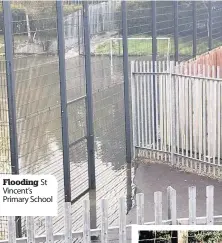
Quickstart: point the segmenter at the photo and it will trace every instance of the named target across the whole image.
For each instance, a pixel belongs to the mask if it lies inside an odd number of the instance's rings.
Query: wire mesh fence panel
[[[178,4],[178,31],[179,37],[178,35],[179,43],[179,61],[183,61],[188,59],[191,58],[193,53],[192,52],[193,45],[192,41],[193,31],[193,17],[192,4],[191,2],[187,2],[179,1]]]
[[[3,56],[2,58],[1,56],[0,65],[0,117],[0,146],[1,150],[0,155],[0,174],[11,174],[11,165],[10,146],[9,128],[8,111],[7,91],[6,72],[6,63]],[[8,237],[8,230],[7,217],[0,216],[0,239],[4,239]]]
[[[110,214],[109,221],[112,225],[118,223],[117,195],[122,195],[126,196],[127,192],[126,172],[127,173],[125,158],[125,137],[124,114],[123,69],[123,56],[121,52],[122,48],[122,38],[120,34],[121,28],[121,5],[119,1],[108,1],[107,6],[107,12],[104,14],[103,19],[108,19],[109,28],[108,29],[92,27],[96,33],[91,32],[91,60],[92,72],[93,94],[93,99],[95,143],[95,150],[96,184],[97,182],[96,196],[97,200],[105,197],[110,199]],[[98,4],[92,5],[90,3],[89,8],[93,17],[93,10],[94,12],[94,18],[97,18],[97,7],[102,4],[98,2]],[[112,54],[112,61],[111,58],[111,51],[110,46],[112,38],[118,38],[117,43],[118,47],[115,48],[112,42],[114,50]],[[99,204],[97,207],[97,224],[100,224],[100,218],[101,216],[98,210]],[[100,18],[98,23],[103,24],[102,18]]]
[[[216,1],[218,2],[212,2],[212,38],[213,48],[215,48],[219,46],[221,46],[221,38],[222,34],[221,29],[220,27],[222,22],[222,18],[220,12],[221,12],[222,4],[220,1]]]
[[[209,48],[208,44],[209,42],[209,13],[208,4],[203,1],[199,1],[201,2],[197,2],[197,55],[200,54],[207,52]]]
[[[168,60],[171,58],[169,57],[174,55],[174,37],[173,39],[174,33],[174,9],[173,2],[171,1],[157,1],[156,8],[156,21],[157,41],[157,60]],[[162,38],[164,39],[159,39]]]
[[[57,18],[55,2],[26,2],[17,4],[21,11],[21,16],[13,17],[14,61],[14,65],[16,89],[16,102],[19,158],[19,172],[22,174],[51,174],[56,176],[58,183],[58,197],[59,209],[64,200],[63,183],[63,154],[62,149],[61,126],[60,89],[59,66],[57,54],[57,35],[56,18]],[[40,234],[45,232],[45,224],[41,217],[35,217],[35,224],[36,233]],[[59,228],[59,222],[55,227],[55,231]],[[60,216],[64,213],[60,210]],[[23,219],[23,227],[25,223],[25,219]],[[23,231],[24,235],[27,232]]]

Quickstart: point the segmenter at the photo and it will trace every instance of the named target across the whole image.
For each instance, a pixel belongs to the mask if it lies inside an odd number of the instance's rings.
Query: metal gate
[[[133,61],[131,64],[131,82],[132,104],[133,136],[134,157],[144,157],[153,161],[160,161],[191,171],[218,178],[221,174],[222,142],[221,131],[222,109],[222,100],[221,96],[222,88],[222,79],[216,77],[220,77],[220,69],[215,67],[203,66],[192,64],[182,64],[174,66],[173,63],[158,62],[154,63],[150,62]]]

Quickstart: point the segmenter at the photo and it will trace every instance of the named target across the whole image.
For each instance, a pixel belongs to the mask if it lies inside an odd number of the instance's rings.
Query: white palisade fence
[[[222,158],[222,134],[221,130],[222,122],[222,84],[221,71],[219,67],[214,67],[186,64],[175,65],[171,63],[162,62],[132,61],[131,66],[132,113],[133,130],[134,156],[146,158],[155,161],[160,161],[198,173],[216,178],[221,178]]]
[[[75,239],[82,238],[81,242],[87,243],[91,243],[91,236],[97,236],[99,242],[106,243],[109,241],[109,234],[116,234],[115,240],[118,238],[118,242],[122,243],[131,241],[131,229],[132,225],[126,225],[126,202],[125,198],[120,198],[119,203],[119,226],[108,226],[108,202],[105,198],[101,200],[101,228],[97,229],[90,229],[90,202],[87,200],[82,203],[84,208],[83,213],[83,230],[79,232],[72,232],[71,203],[65,203],[64,224],[65,226],[64,233],[53,234],[53,217],[46,217],[45,235],[37,236],[35,235],[34,222],[34,217],[27,217],[27,237],[16,239],[15,217],[9,217],[8,226],[9,237],[5,240],[0,240],[0,243],[33,243],[46,242],[51,243],[55,241],[64,241],[67,243],[71,243]],[[154,193],[154,208],[155,222],[144,222],[144,194],[140,193],[136,195],[136,219],[137,225],[207,225],[222,224],[222,215],[214,216],[214,186],[206,186],[206,216],[200,217],[196,217],[196,187],[194,186],[188,188],[189,213],[187,218],[177,218],[177,210],[179,210],[179,205],[176,204],[176,190],[169,186],[167,189],[168,215],[168,219],[163,219],[162,198],[162,192],[159,191]]]

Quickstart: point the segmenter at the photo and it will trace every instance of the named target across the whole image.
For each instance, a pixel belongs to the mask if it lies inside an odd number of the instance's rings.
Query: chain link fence
[[[126,1],[127,8],[123,9],[120,1],[89,1],[86,6],[81,2],[63,2],[62,7],[55,1],[21,1],[10,2],[10,6],[0,7],[0,70],[1,74],[0,83],[1,88],[0,97],[1,114],[0,135],[1,150],[0,167],[0,173],[11,173],[10,165],[14,163],[10,156],[10,135],[13,142],[13,136],[10,132],[6,75],[10,72],[14,72],[14,98],[16,114],[14,122],[17,129],[17,142],[19,174],[54,174],[58,180],[59,216],[54,219],[55,233],[63,230],[62,216],[65,197],[70,188],[65,188],[64,180],[70,185],[73,217],[73,230],[80,230],[82,226],[82,201],[90,198],[92,218],[91,228],[99,227],[100,217],[98,201],[105,197],[110,198],[110,213],[109,224],[116,225],[118,218],[118,198],[126,195],[128,204],[132,205],[131,168],[126,162],[127,139],[126,134],[126,112],[128,106],[125,92],[123,60],[169,60],[184,61],[221,45],[222,39],[221,25],[222,21],[221,12],[222,6],[221,2],[211,2],[199,1],[194,3],[187,1]],[[123,10],[127,13],[127,26],[128,48],[122,49],[125,43],[122,29],[123,23]],[[35,226],[36,234],[42,234],[45,230],[44,218],[36,217]],[[7,218],[0,218],[0,238],[7,238]],[[7,69],[5,61],[13,63],[13,70]],[[93,187],[93,174],[95,173],[96,191]],[[12,58],[6,61],[5,56],[11,57],[6,53],[12,53]],[[5,31],[12,26],[12,34]],[[11,16],[11,21],[6,23],[6,18]],[[26,222],[22,217],[22,227]],[[26,231],[21,231],[22,235],[26,235]],[[68,140],[68,155],[66,144]],[[7,39],[4,43],[4,34]],[[65,88],[65,93],[60,91]],[[62,23],[62,27],[57,23]],[[66,130],[66,121],[68,125]]]

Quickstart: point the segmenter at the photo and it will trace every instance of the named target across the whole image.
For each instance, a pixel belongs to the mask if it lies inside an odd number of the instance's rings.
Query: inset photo
[[[177,230],[173,231],[139,231],[139,241],[137,242],[146,243],[222,243],[222,231],[212,231],[214,230],[208,231],[194,231],[186,230],[188,231],[182,230],[183,231]]]
[[[213,225],[132,225],[132,242],[145,243],[222,243],[222,227],[218,225],[217,226]]]

